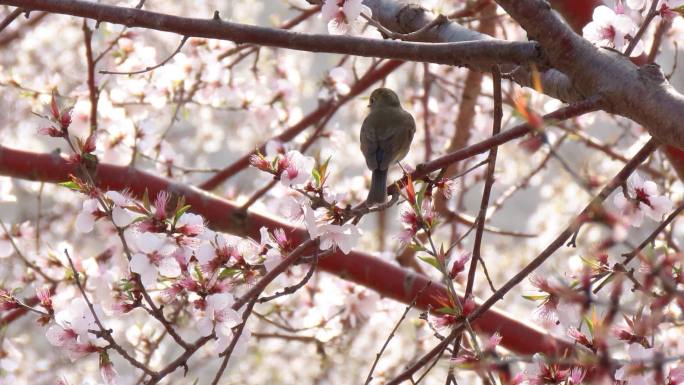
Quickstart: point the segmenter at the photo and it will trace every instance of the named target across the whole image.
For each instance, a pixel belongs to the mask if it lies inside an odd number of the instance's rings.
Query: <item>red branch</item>
[[[152,174],[129,167],[100,164],[95,175],[96,183],[103,189],[122,190],[126,189],[140,198],[146,190],[153,197],[161,190],[184,196],[194,212],[203,215],[212,229],[259,239],[259,229],[263,226],[270,228],[283,228],[296,244],[304,242],[309,237],[304,229],[292,226],[273,217],[251,212],[243,216],[238,204],[217,197],[194,187],[176,183]],[[319,261],[319,265],[323,270],[376,291],[382,295],[409,304],[427,284],[428,278],[359,251],[353,251],[347,255],[337,252]],[[489,309],[477,321],[474,326],[485,333],[500,332],[503,337],[502,345],[520,354],[532,354],[538,352],[557,354],[563,350],[572,349],[572,345],[566,341],[560,340],[499,310]],[[70,174],[77,174],[77,165],[68,163],[63,157],[53,154],[41,154],[0,147],[0,174],[18,178],[49,182],[61,182],[67,180]],[[423,309],[441,307],[437,298],[447,298],[444,286],[434,283],[418,297],[417,307]]]

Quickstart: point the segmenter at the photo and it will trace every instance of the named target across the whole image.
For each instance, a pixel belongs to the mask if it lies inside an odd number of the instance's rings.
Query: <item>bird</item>
[[[369,103],[370,112],[363,122],[360,131],[360,147],[368,167],[372,172],[371,183],[366,201],[367,206],[385,203],[387,198],[387,178],[388,168],[405,157],[409,150],[416,128],[414,118],[410,113],[403,109],[397,95],[393,90],[386,88],[377,88],[370,94]]]

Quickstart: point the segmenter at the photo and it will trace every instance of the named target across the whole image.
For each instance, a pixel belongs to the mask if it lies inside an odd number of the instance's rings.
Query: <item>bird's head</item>
[[[400,106],[400,102],[398,97],[396,93],[390,89],[386,88],[378,88],[373,91],[370,96],[368,106],[372,108],[377,107],[396,107]]]

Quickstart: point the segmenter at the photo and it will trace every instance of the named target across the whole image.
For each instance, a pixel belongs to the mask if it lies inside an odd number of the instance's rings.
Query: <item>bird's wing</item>
[[[379,163],[377,156],[378,156],[379,144],[375,134],[376,130],[373,124],[373,120],[368,117],[363,122],[360,133],[360,144],[361,150],[365,158],[367,166],[371,170],[377,169]]]
[[[394,163],[404,158],[409,150],[415,131],[415,123],[412,115],[401,108],[401,113],[392,114],[395,118],[385,123],[388,127],[392,127],[383,132],[383,137],[379,139],[379,147],[385,150],[382,160],[378,160],[380,169],[386,169]]]

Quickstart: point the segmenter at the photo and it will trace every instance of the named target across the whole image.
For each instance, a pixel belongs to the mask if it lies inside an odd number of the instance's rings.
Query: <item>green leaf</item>
[[[174,220],[174,226],[176,222],[180,217],[181,216],[191,208],[191,206],[189,205],[184,205],[186,206],[181,207],[176,213]]]
[[[446,306],[444,307],[443,307],[436,309],[436,313],[437,312],[445,314],[449,314],[457,316],[460,314],[456,309]]]
[[[321,181],[321,175],[318,170],[314,168],[313,170],[312,168],[312,175],[314,179],[315,183],[315,186],[320,187]]]
[[[119,286],[121,290],[127,293],[128,293],[132,290],[134,286],[133,285],[130,281],[126,279],[123,279],[119,281]]]
[[[429,256],[419,256],[419,259],[431,265],[437,269],[439,270],[440,269],[439,264],[435,257]]]
[[[150,206],[149,193],[147,188],[145,188],[142,201],[143,201],[143,205],[148,212],[150,211]]]
[[[594,326],[592,320],[591,322],[591,318],[586,315],[582,317],[582,318],[584,322],[587,326],[589,332],[593,337],[594,333]]]
[[[83,153],[82,156],[86,161],[97,163],[98,161],[98,159],[96,155],[89,153]]]
[[[416,205],[420,208],[422,208],[422,203],[424,199],[428,183],[422,183],[421,189],[419,191],[417,195],[417,201]]]
[[[74,191],[80,191],[78,184],[73,181],[68,181],[64,182],[58,183],[59,186],[65,187],[70,189]]]
[[[522,296],[523,298],[531,301],[535,301],[544,300],[548,298],[548,295],[544,294],[541,294],[537,295],[524,295]]]
[[[237,276],[241,273],[241,270],[233,268],[224,268],[219,275],[219,279],[232,278],[236,277]]]

